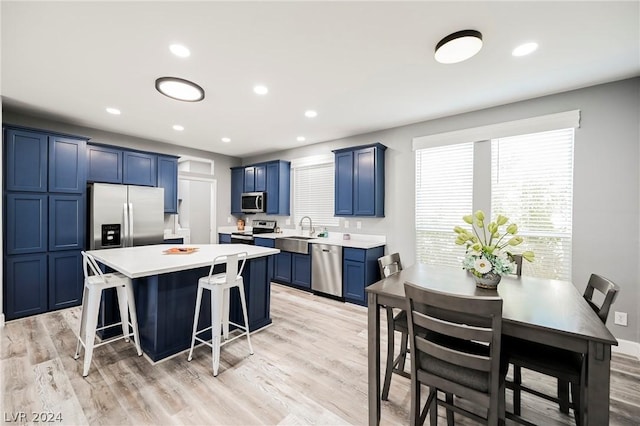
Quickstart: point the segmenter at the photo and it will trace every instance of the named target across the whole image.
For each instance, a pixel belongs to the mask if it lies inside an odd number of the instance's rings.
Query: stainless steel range
[[[277,223],[276,221],[258,220],[254,220],[252,223],[252,231],[242,231],[232,232],[231,237],[231,243],[240,244],[245,244],[254,245],[254,235],[257,235],[267,233],[274,233]]]

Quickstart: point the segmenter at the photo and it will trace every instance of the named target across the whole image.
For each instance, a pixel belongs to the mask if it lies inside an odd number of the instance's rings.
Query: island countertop
[[[271,248],[248,245],[224,244],[196,244],[182,245],[161,244],[154,245],[87,251],[99,262],[108,266],[130,278],[137,278],[174,272],[207,266],[211,265],[214,258],[240,252],[247,252],[249,259],[278,254],[280,250]],[[199,250],[188,254],[165,254],[164,251],[173,247],[179,247],[183,248],[192,247]]]

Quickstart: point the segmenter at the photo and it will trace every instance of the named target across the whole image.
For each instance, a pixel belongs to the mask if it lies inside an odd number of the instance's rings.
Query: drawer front
[[[275,239],[266,238],[254,237],[254,242],[256,246],[260,246],[264,247],[275,248]]]
[[[343,253],[344,260],[350,260],[358,262],[365,262],[366,251],[363,249],[348,248],[344,248]]]

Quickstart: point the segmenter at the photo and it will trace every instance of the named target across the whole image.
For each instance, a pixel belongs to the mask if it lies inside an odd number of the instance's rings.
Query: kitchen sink
[[[288,236],[286,237],[282,237],[276,238],[275,243],[275,248],[279,249],[283,251],[298,253],[303,254],[309,254],[309,244],[308,240],[312,240],[316,237],[296,236]]]

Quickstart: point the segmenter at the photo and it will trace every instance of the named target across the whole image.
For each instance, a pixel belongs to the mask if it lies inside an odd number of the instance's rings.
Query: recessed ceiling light
[[[121,113],[121,111],[119,109],[111,107],[107,107],[106,110],[109,113],[115,115],[120,115]]]
[[[204,90],[198,85],[190,81],[184,79],[173,77],[161,77],[156,80],[155,86],[158,91],[168,97],[178,100],[190,102],[196,102],[204,99]]]
[[[304,115],[309,118],[313,118],[317,116],[317,112],[313,110],[309,110],[305,111]]]
[[[512,55],[518,57],[527,55],[533,52],[538,49],[538,44],[534,42],[527,42],[529,43],[525,43],[518,46],[512,51]]]
[[[303,136],[299,136],[296,138],[298,142],[303,142],[307,139]]]
[[[442,39],[436,46],[435,51],[435,57],[436,61],[446,64],[451,64],[461,62],[470,58],[479,52],[483,45],[482,36],[480,32],[473,30],[463,30],[451,34]]]
[[[227,143],[231,142],[231,139],[227,137],[223,137],[222,139],[221,137],[221,141],[225,143]]]
[[[190,50],[186,47],[180,44],[171,44],[169,47],[170,51],[175,55],[182,58],[185,58],[190,56]]]
[[[174,126],[173,124],[173,129],[177,131],[183,131],[184,129],[184,127],[182,125],[176,124]]]
[[[258,94],[259,95],[264,95],[268,93],[268,89],[266,86],[262,85],[255,85],[253,89],[254,93]]]

